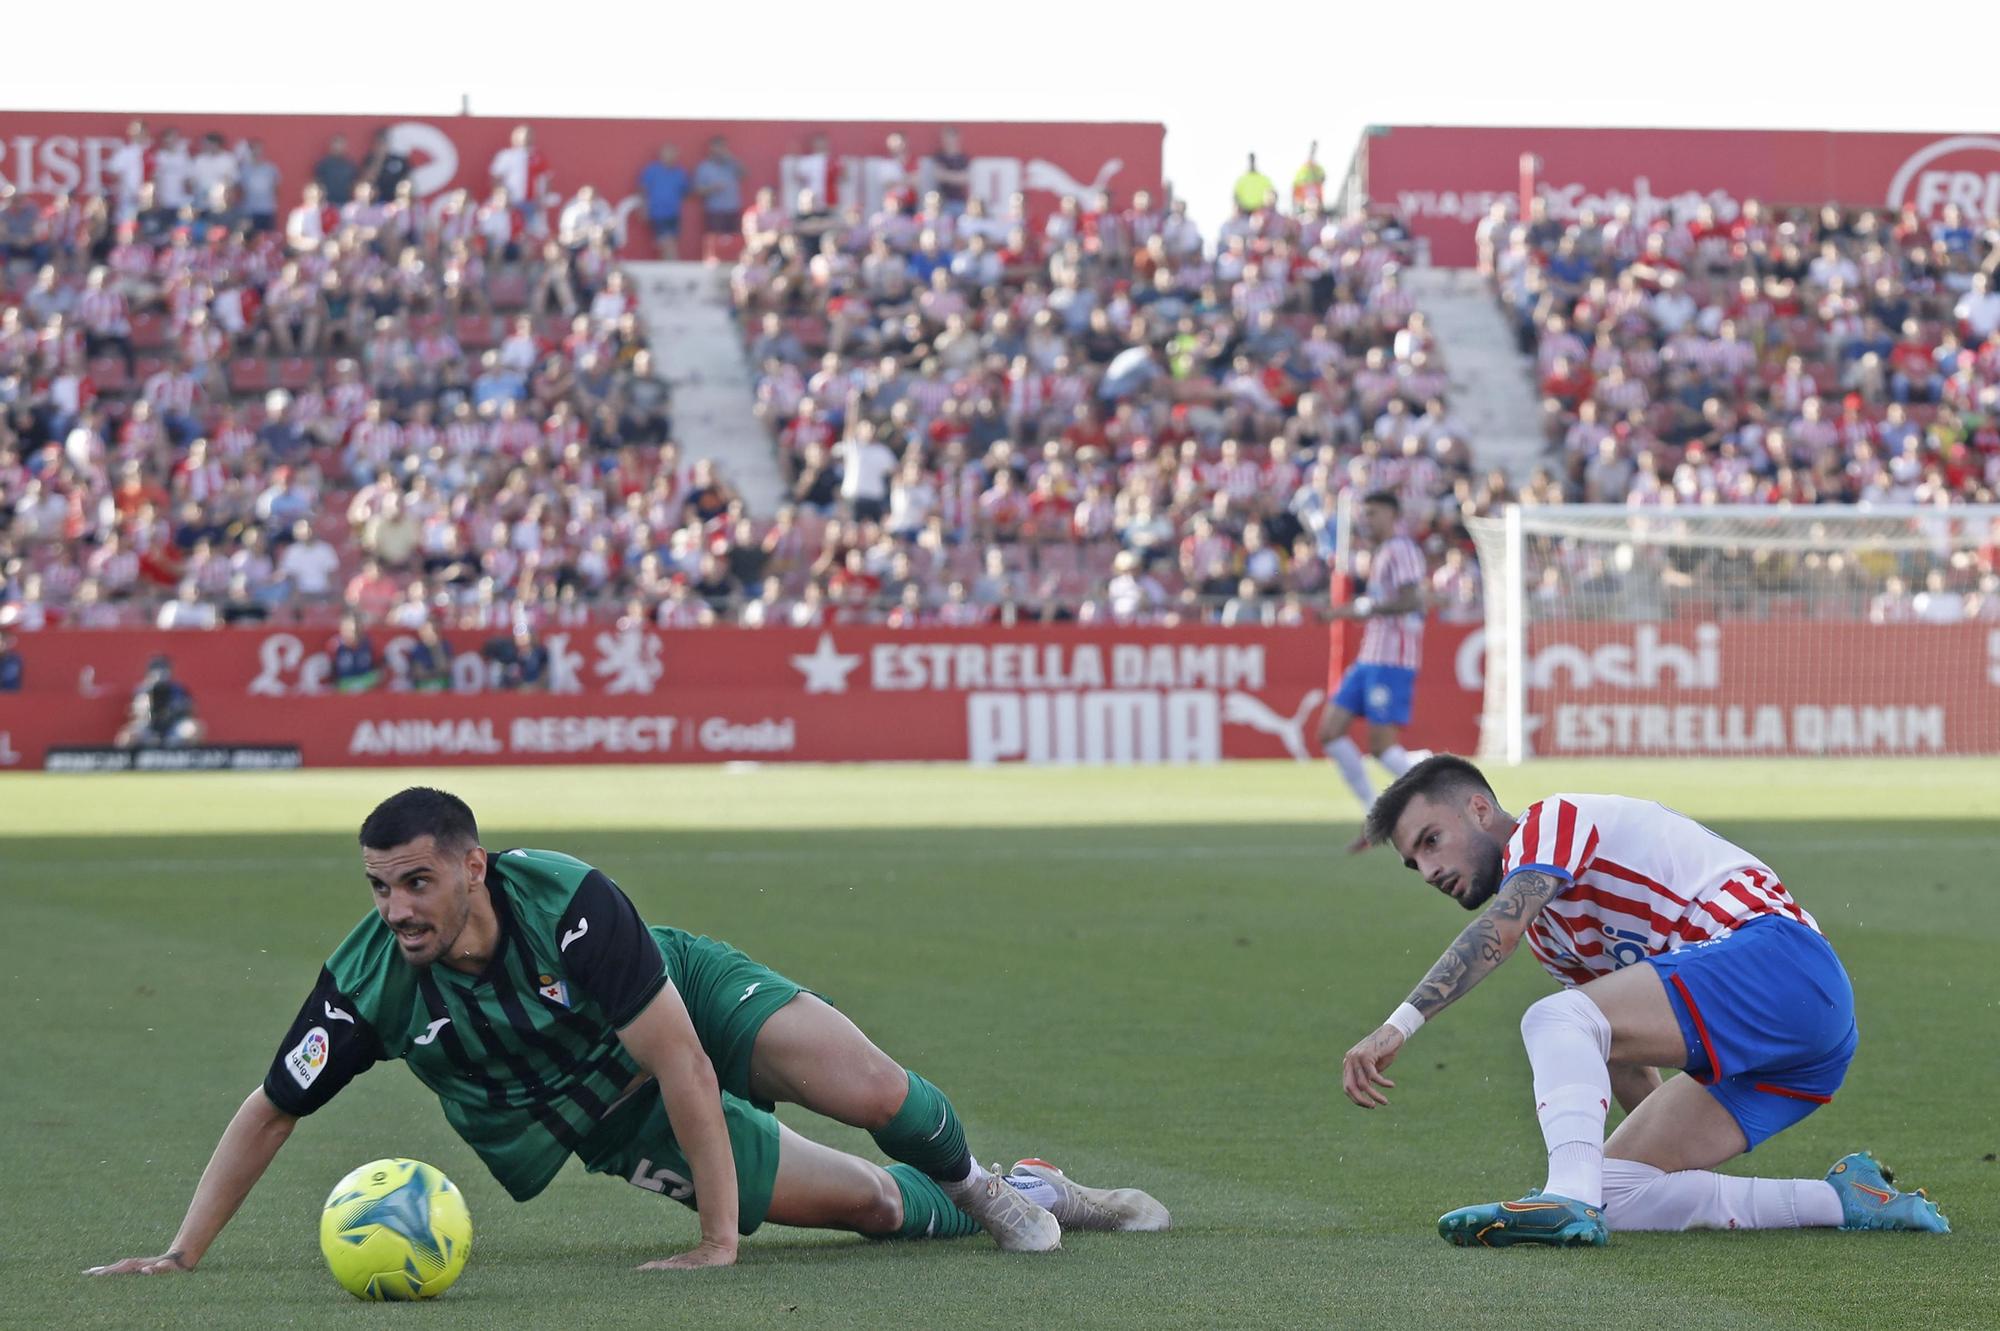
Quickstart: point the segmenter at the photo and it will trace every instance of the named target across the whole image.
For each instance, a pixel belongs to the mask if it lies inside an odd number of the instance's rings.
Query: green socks
[[[882,1151],[892,1159],[915,1167],[932,1178],[946,1182],[962,1181],[970,1172],[972,1164],[961,1123],[947,1098],[937,1088],[915,1072],[907,1072],[908,1090],[904,1103],[889,1123],[871,1135]]]
[[[969,1215],[958,1209],[935,1180],[909,1164],[896,1164],[888,1167],[888,1172],[897,1183],[903,1201],[903,1225],[894,1235],[883,1235],[878,1237],[902,1239],[927,1238],[959,1238],[979,1233],[982,1227]],[[924,1083],[934,1096],[937,1092]]]

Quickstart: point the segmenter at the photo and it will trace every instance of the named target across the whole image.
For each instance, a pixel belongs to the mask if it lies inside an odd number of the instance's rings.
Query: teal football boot
[[[1872,1230],[1950,1233],[1950,1223],[1923,1189],[1903,1193],[1894,1187],[1894,1175],[1866,1151],[1845,1156],[1829,1170],[1826,1179],[1840,1197],[1843,1214],[1842,1231]]]
[[[1605,1246],[1609,1238],[1602,1208],[1537,1190],[1521,1200],[1464,1207],[1446,1214],[1438,1222],[1440,1237],[1457,1246],[1505,1247],[1525,1244],[1562,1247]]]

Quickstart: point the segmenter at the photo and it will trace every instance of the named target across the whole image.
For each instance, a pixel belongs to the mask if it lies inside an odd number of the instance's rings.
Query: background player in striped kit
[[[1831,1227],[1949,1232],[1943,1216],[1921,1193],[1898,1193],[1889,1174],[1866,1152],[1845,1157],[1821,1180],[1740,1178],[1711,1171],[1809,1115],[1838,1090],[1858,1042],[1851,985],[1830,945],[1769,867],[1700,824],[1654,802],[1609,795],[1556,795],[1530,806],[1518,820],[1504,811],[1478,768],[1453,755],[1437,755],[1407,771],[1371,808],[1366,832],[1395,848],[1407,866],[1469,911],[1484,907],[1389,1020],[1346,1053],[1343,1089],[1364,1109],[1384,1104],[1385,1069],[1413,1033],[1502,963],[1522,940],[1565,989],[1532,1005],[1521,1021],[1550,1168],[1545,1186],[1520,1200],[1461,1208],[1440,1218],[1440,1233],[1456,1245],[1602,1245],[1609,1229]],[[1614,1093],[1628,1115],[1607,1143],[1603,1130]],[[1684,1068],[1688,1075],[1662,1083],[1659,1068]]]
[[[1415,678],[1421,660],[1425,589],[1428,573],[1425,558],[1413,540],[1396,532],[1402,506],[1393,491],[1367,493],[1356,516],[1355,531],[1370,547],[1365,593],[1330,609],[1335,620],[1362,620],[1365,626],[1357,659],[1337,681],[1329,680],[1329,700],[1322,713],[1319,731],[1321,747],[1365,810],[1375,801],[1375,790],[1349,732],[1356,716],[1367,720],[1370,753],[1394,776],[1401,777],[1422,755],[1408,752],[1401,746],[1400,729],[1410,721]],[[1372,844],[1364,830],[1347,848],[1357,854]]]
[[[1045,1251],[1059,1246],[1060,1224],[1091,1229],[1166,1229],[1166,1209],[1139,1191],[1086,1189],[1039,1159],[1021,1160],[1002,1178],[973,1162],[956,1111],[938,1088],[889,1059],[835,1008],[722,942],[644,923],[631,902],[606,875],[567,855],[537,850],[484,851],[471,809],[449,793],[414,787],[389,798],[364,821],[360,840],[375,907],[328,960],[259,1087],[250,1092],[223,1135],[168,1252],[99,1266],[92,1273],[192,1271],[298,1123],[378,1060],[400,1058],[439,1099],[448,1122],[517,1201],[535,1197],[575,1154],[590,1172],[609,1174],[697,1209],[703,1237],[695,1250],[647,1266],[684,1268],[733,1264],[739,1238],[764,1222],[845,1229],[879,1237],[960,1237],[984,1228],[1008,1251]],[[885,1169],[781,1128],[770,1109],[781,1098],[867,1130],[896,1165]]]

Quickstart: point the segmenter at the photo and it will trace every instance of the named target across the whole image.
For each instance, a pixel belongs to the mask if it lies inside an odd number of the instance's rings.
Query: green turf
[[[314,772],[275,777],[0,777],[0,900],[8,926],[0,1078],[0,1326],[385,1326],[1353,1326],[1965,1327],[1990,1325],[2000,1298],[2000,1070],[1993,1053],[2000,904],[1992,888],[1999,764],[1854,762],[1533,765],[1501,783],[1509,802],[1559,788],[1652,794],[1714,824],[1767,857],[1833,936],[1855,979],[1865,1037],[1837,1102],[1755,1153],[1757,1172],[1817,1175],[1841,1152],[1869,1146],[1943,1202],[1959,1231],[1948,1238],[1822,1233],[1617,1236],[1608,1251],[1459,1252],[1435,1237],[1439,1212],[1539,1184],[1541,1156],[1515,1027],[1521,1008],[1550,985],[1524,955],[1415,1040],[1388,1111],[1353,1110],[1338,1094],[1339,1054],[1401,998],[1464,919],[1382,855],[1341,857],[1353,813],[1329,772],[1270,763],[1179,770],[557,769],[432,774],[474,801],[490,845],[553,845],[604,866],[654,919],[720,935],[835,998],[880,1044],[948,1089],[985,1159],[1046,1154],[1086,1180],[1142,1184],[1174,1208],[1175,1231],[1161,1236],[1072,1236],[1053,1258],[1006,1258],[984,1241],[895,1245],[769,1229],[748,1240],[733,1271],[641,1274],[630,1268],[691,1242],[692,1215],[642,1191],[569,1169],[533,1204],[511,1204],[402,1069],[376,1069],[299,1132],[194,1277],[86,1280],[83,1265],[165,1248],[219,1129],[262,1071],[323,956],[367,906],[350,829],[404,774]],[[433,1307],[364,1306],[341,1293],[319,1263],[314,1224],[325,1190],[352,1165],[386,1153],[429,1159],[465,1188],[478,1235],[467,1275]],[[794,1127],[874,1157],[865,1135],[787,1112]]]

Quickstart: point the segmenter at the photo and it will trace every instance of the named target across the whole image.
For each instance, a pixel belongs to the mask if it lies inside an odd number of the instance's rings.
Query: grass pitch
[[[1988,1327],[2000,1302],[2000,1062],[1994,1058],[2000,907],[1993,885],[2000,764],[1973,761],[1533,764],[1500,780],[1509,808],[1554,790],[1610,790],[1662,798],[1765,856],[1834,939],[1855,980],[1864,1039],[1838,1100],[1734,1168],[1817,1177],[1842,1152],[1867,1146],[1941,1201],[1958,1231],[1948,1238],[1821,1233],[1622,1235],[1606,1251],[1459,1252],[1435,1237],[1434,1217],[1457,1204],[1517,1195],[1543,1176],[1517,1017],[1550,983],[1524,954],[1422,1034],[1396,1067],[1392,1108],[1363,1114],[1339,1095],[1339,1055],[1401,998],[1466,918],[1383,855],[1345,859],[1354,810],[1325,769],[1263,763],[1177,770],[663,768],[304,773],[280,776],[0,777],[0,899],[8,925],[0,1070],[0,1326],[875,1327],[1587,1326]],[[377,798],[423,774],[470,799],[489,844],[559,847],[604,867],[652,919],[723,937],[835,999],[886,1049],[948,1089],[984,1160],[1046,1155],[1088,1182],[1142,1184],[1174,1209],[1168,1235],[1073,1235],[1053,1258],[1008,1258],[985,1242],[887,1244],[767,1228],[727,1272],[640,1273],[633,1266],[691,1243],[695,1219],[673,1203],[571,1167],[533,1204],[510,1203],[406,1071],[378,1067],[300,1130],[193,1277],[90,1279],[83,1266],[165,1249],[221,1126],[262,1072],[322,958],[368,906],[351,831]],[[430,1307],[362,1305],[338,1291],[315,1248],[318,1204],[342,1172],[377,1155],[412,1155],[442,1166],[467,1193],[477,1238],[459,1285]],[[799,1130],[872,1156],[866,1135],[786,1110]]]

